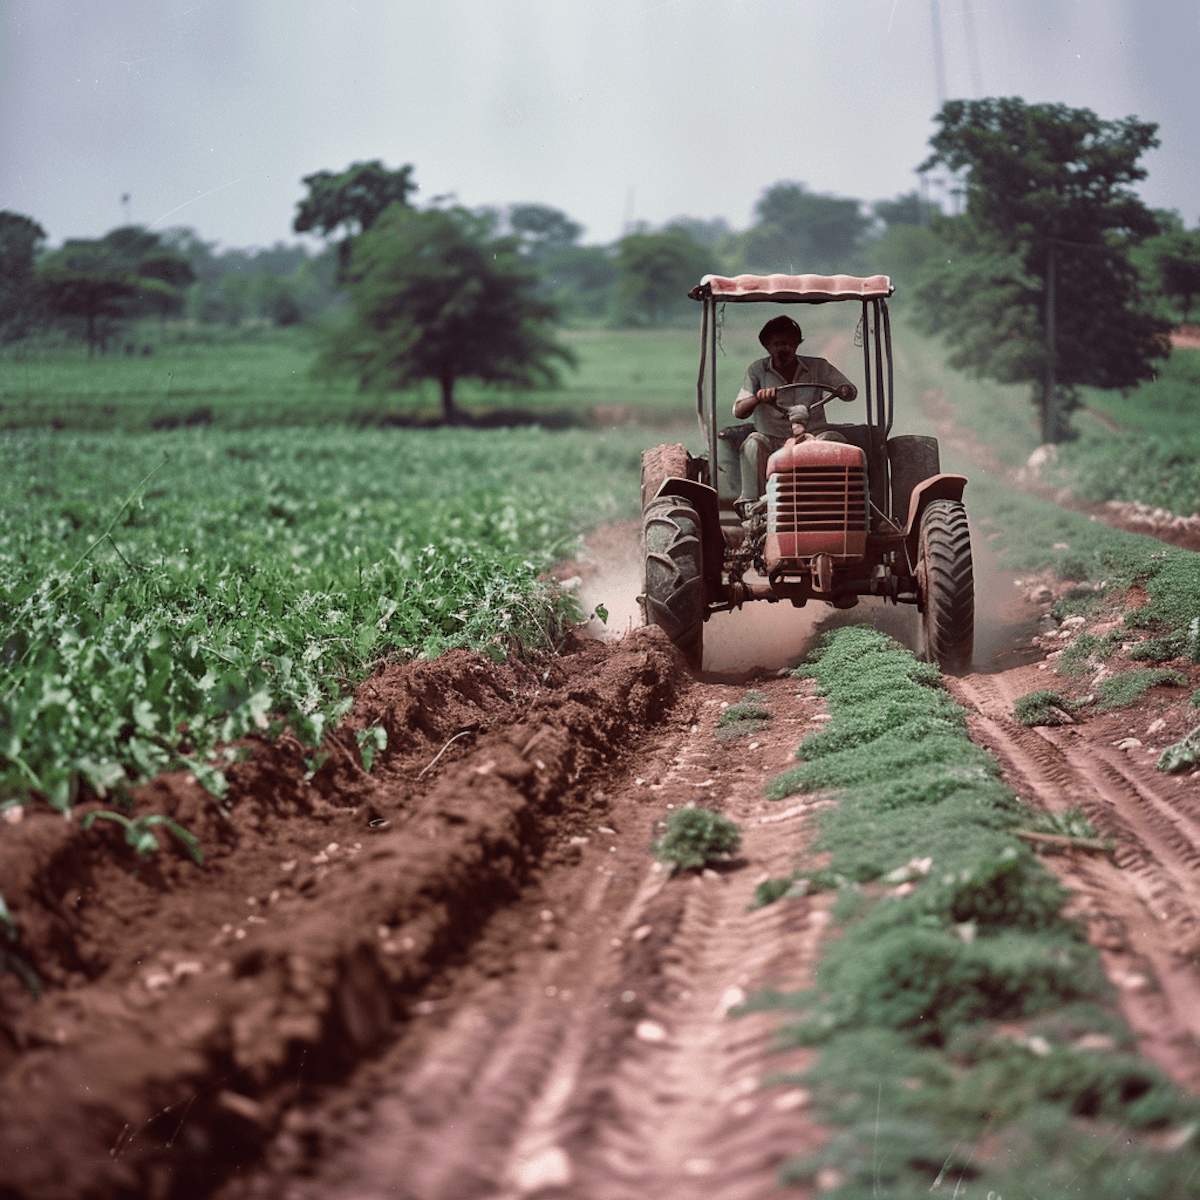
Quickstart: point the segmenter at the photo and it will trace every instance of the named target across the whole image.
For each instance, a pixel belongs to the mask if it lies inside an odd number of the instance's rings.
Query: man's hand
[[[846,402],[853,401],[857,395],[857,389],[853,384],[849,383],[840,386],[835,393],[841,400]]]
[[[759,389],[754,396],[756,402],[775,402],[777,388],[771,387]]]

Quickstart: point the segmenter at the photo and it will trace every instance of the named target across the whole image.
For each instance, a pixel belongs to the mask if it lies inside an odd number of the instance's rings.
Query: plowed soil
[[[106,821],[88,830],[30,806],[0,827],[0,882],[22,932],[15,950],[45,985],[36,1002],[11,972],[0,978],[0,1197],[45,1200],[122,1197],[302,1200],[519,1200],[753,1199],[801,1192],[775,1184],[779,1164],[825,1138],[803,1088],[781,1077],[804,1067],[804,1052],[774,1053],[772,1014],[737,1015],[744,998],[764,987],[795,989],[809,983],[829,914],[826,894],[747,911],[758,881],[823,863],[811,850],[814,813],[835,801],[815,795],[768,803],[763,786],[793,761],[796,744],[827,718],[810,684],[776,672],[813,637],[814,616],[765,606],[712,626],[706,674],[694,680],[656,629],[633,629],[610,643],[582,640],[561,655],[499,665],[463,652],[382,671],[363,684],[333,752],[316,774],[289,740],[255,746],[220,807],[188,776],[165,776],[135,793],[137,812],[166,814],[198,835],[206,853],[201,866],[165,831],[161,853],[143,863]],[[1115,852],[1068,845],[1047,861],[1067,883],[1145,1049],[1189,1088],[1200,1088],[1200,882],[1200,797],[1195,776],[1156,773],[1156,752],[1188,730],[1187,688],[1154,688],[1138,705],[1054,729],[1028,729],[1011,718],[1014,698],[1054,683],[1034,628],[1049,604],[1031,584],[982,573],[978,672],[951,683],[978,741],[997,753],[1015,790],[1055,811],[1081,804]],[[669,873],[647,849],[668,812],[690,804],[717,809],[745,832],[739,856],[713,870]],[[766,727],[726,741],[717,721],[753,685],[774,715]],[[593,543],[619,579],[637,559],[635,527],[618,526]],[[389,745],[364,772],[353,732],[383,722]],[[838,620],[891,619],[882,609],[838,616]]]

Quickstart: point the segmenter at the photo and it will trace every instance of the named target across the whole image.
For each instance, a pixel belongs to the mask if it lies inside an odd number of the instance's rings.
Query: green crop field
[[[99,791],[187,761],[217,791],[222,779],[208,769],[211,747],[284,720],[311,746],[340,711],[347,687],[380,660],[467,646],[502,656],[516,646],[554,645],[564,627],[582,616],[543,574],[555,559],[572,552],[582,529],[636,511],[643,432],[364,430],[328,427],[241,433],[202,429],[143,435],[18,432],[0,435],[0,499],[9,518],[0,542],[0,633],[7,684],[0,702],[0,802],[38,790],[66,808],[83,779]]]

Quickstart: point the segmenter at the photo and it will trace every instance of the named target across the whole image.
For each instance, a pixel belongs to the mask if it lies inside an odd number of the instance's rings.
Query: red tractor
[[[888,277],[745,275],[730,278],[708,275],[688,294],[703,305],[697,408],[706,451],[695,457],[682,445],[661,445],[643,453],[642,486],[645,586],[641,601],[646,623],[661,626],[694,669],[701,668],[704,623],[712,613],[738,609],[749,600],[788,601],[799,608],[816,599],[838,608],[853,608],[861,595],[916,607],[921,616],[920,652],[945,670],[966,670],[972,660],[974,624],[974,585],[969,527],[962,499],[966,477],[940,473],[937,439],[918,435],[889,436],[893,419],[892,350],[887,299],[894,290]],[[833,397],[834,389],[811,384],[821,395],[806,406],[789,409],[794,436],[768,458],[766,500],[741,514],[733,506],[741,485],[738,447],[750,429],[745,425],[722,426],[722,414],[730,409],[717,398],[718,309],[726,303],[854,304],[860,310],[866,423],[831,426],[845,441],[819,440],[806,431],[813,413]]]

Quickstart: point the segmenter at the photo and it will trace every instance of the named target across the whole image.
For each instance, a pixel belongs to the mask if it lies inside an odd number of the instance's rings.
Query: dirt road
[[[341,748],[317,771],[286,743],[263,747],[236,771],[225,816],[188,777],[167,777],[140,791],[138,802],[193,829],[209,852],[202,869],[172,846],[144,865],[116,837],[31,810],[2,828],[0,872],[23,934],[17,949],[47,984],[35,1004],[12,973],[0,979],[0,1195],[53,1200],[115,1196],[367,1200],[750,1198],[789,1194],[775,1182],[780,1163],[823,1141],[804,1089],[786,1076],[805,1067],[803,1052],[773,1053],[779,1014],[735,1014],[753,992],[810,983],[830,904],[825,893],[749,911],[758,881],[822,863],[811,851],[815,813],[835,801],[815,795],[772,804],[762,790],[826,716],[810,685],[775,671],[814,634],[811,614],[778,623],[766,651],[752,630],[714,626],[708,675],[691,680],[656,630],[634,632],[614,645],[583,641],[569,654],[500,666],[464,653],[382,672],[361,686]],[[1200,801],[1195,776],[1167,777],[1152,770],[1156,751],[1186,731],[1185,691],[1158,688],[1140,705],[1059,730],[1028,730],[1011,719],[1013,699],[1047,682],[1029,638],[1044,609],[1005,579],[987,576],[979,672],[952,683],[978,741],[997,753],[1015,790],[1057,811],[1078,803],[1117,848],[1112,858],[1079,849],[1046,860],[1067,882],[1144,1048],[1188,1087],[1198,1087]],[[660,820],[687,804],[721,810],[745,831],[738,858],[716,870],[670,874],[647,851]],[[762,692],[773,719],[762,729],[723,741],[718,718],[751,687]],[[358,761],[352,730],[383,722],[390,744],[368,775]],[[607,531],[615,574],[628,554],[629,528]]]

